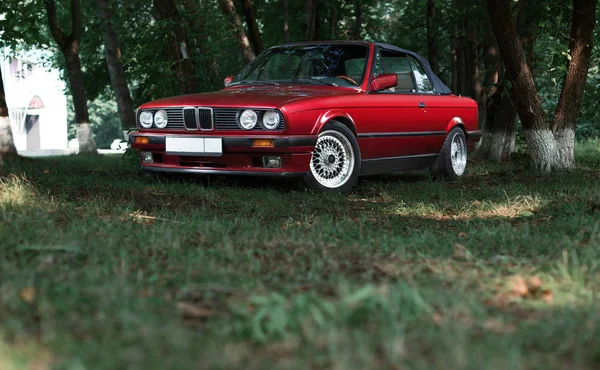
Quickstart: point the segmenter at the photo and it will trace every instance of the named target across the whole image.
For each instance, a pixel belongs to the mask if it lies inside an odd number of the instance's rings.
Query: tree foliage
[[[187,69],[186,78],[194,82],[193,92],[205,92],[221,88],[224,77],[235,73],[254,55],[267,48],[288,41],[347,39],[360,39],[386,42],[417,51],[426,56],[435,54],[440,77],[458,93],[478,99],[482,113],[482,126],[486,126],[485,114],[491,93],[497,91],[508,102],[499,108],[509,111],[511,85],[505,81],[489,82],[490,66],[485,63],[486,45],[490,44],[489,33],[490,29],[485,2],[473,0],[241,0],[172,0],[170,17],[161,17],[155,5],[166,0],[131,0],[126,2],[111,0],[110,4],[115,32],[118,36],[122,63],[128,82],[134,107],[153,99],[180,94],[182,81],[176,66],[182,62],[181,56],[173,55],[173,40],[169,40],[169,34],[181,33],[188,42],[189,60],[194,69]],[[530,55],[533,76],[544,112],[554,112],[557,106],[568,65],[572,1],[549,0],[539,2],[543,8],[528,26],[536,28],[531,37]],[[33,46],[51,51],[55,57],[48,62],[64,71],[65,65],[46,25],[43,0],[3,0],[0,21],[2,32],[1,46],[9,47],[14,53]],[[83,30],[80,49],[83,78],[89,101],[109,97],[110,81],[104,52],[102,24],[97,16],[94,1],[86,1],[82,3]],[[576,131],[579,138],[600,136],[600,51],[594,46]],[[68,34],[69,0],[57,0],[58,19]],[[518,22],[536,0],[520,0],[512,7],[514,21]],[[595,46],[599,43],[600,27],[595,26],[593,36]],[[244,51],[240,48],[242,36],[247,38]],[[108,121],[92,123],[97,130]],[[547,113],[546,120],[552,120],[552,113]]]

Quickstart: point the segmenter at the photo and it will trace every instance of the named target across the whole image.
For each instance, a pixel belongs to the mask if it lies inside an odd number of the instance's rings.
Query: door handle
[[[419,102],[418,105],[421,109],[424,109],[426,106],[427,105],[423,102]]]

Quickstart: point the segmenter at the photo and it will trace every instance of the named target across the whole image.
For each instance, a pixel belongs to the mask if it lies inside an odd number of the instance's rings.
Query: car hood
[[[323,96],[357,94],[359,91],[355,89],[329,86],[283,85],[277,86],[230,87],[219,91],[213,92],[178,96],[161,99],[146,103],[139,108],[145,109],[181,106],[233,107],[238,108],[244,107],[268,109],[274,109],[285,103],[300,99]]]

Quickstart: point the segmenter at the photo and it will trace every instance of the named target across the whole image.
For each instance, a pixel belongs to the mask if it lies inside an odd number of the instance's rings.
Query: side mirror
[[[232,76],[227,76],[224,80],[224,86],[226,87],[233,81],[234,77]]]
[[[391,88],[391,87],[395,87],[398,83],[397,74],[381,74],[374,78],[370,86],[370,91],[373,92],[379,91]]]

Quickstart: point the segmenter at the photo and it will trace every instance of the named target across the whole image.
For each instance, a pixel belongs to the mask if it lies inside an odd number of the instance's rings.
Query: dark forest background
[[[490,20],[513,24],[533,78],[546,120],[550,122],[555,114],[572,55],[574,8],[595,9],[597,1],[529,0],[487,2],[493,4],[508,4],[512,19],[500,18],[500,11],[489,9],[486,1],[466,0],[296,0],[135,0],[121,1],[37,0],[33,1],[3,0],[2,37],[1,46],[8,46],[14,53],[34,47],[52,51],[48,64],[60,68],[71,89],[71,137],[76,136],[76,124],[89,123],[99,147],[107,147],[114,138],[122,136],[121,130],[135,127],[134,109],[144,102],[161,97],[220,89],[226,76],[234,74],[266,48],[286,42],[320,40],[371,40],[385,42],[417,51],[429,59],[433,68],[454,93],[475,98],[480,106],[480,121],[485,133],[479,155],[497,161],[507,161],[524,141],[513,86],[513,79],[507,71]],[[600,53],[598,47],[593,47],[576,122],[576,138],[581,139],[600,136]],[[592,42],[597,45],[600,29],[592,16]]]

